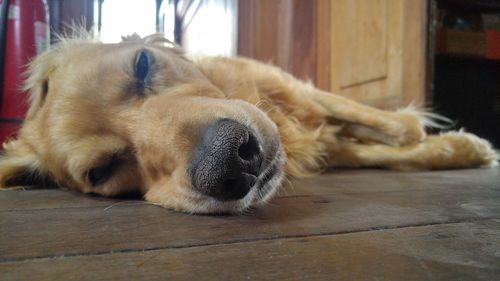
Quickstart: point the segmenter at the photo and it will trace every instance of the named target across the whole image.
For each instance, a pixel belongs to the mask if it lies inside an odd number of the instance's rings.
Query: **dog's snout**
[[[233,120],[227,119],[220,119],[210,126],[203,137],[201,142],[196,149],[192,157],[191,166],[189,171],[194,188],[199,192],[221,200],[235,200],[243,198],[250,190],[255,183],[260,171],[263,159],[263,150],[259,140],[255,134],[246,126]]]

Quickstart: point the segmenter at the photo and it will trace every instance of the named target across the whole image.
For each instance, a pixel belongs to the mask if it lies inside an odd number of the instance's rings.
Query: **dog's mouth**
[[[279,146],[275,150],[270,162],[261,174],[256,184],[256,188],[258,192],[257,196],[255,198],[254,203],[265,203],[271,198],[281,185],[284,175],[283,168],[286,161],[284,154]]]

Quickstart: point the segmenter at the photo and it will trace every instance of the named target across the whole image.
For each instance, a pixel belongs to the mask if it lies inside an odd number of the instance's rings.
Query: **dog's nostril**
[[[221,186],[212,192],[211,196],[215,197],[221,200],[237,200],[243,198],[249,192],[251,188],[256,182],[256,177],[249,174],[243,173],[237,178],[231,178],[224,180]]]
[[[225,180],[222,186],[223,190],[227,191],[233,189],[237,186],[238,182],[236,179],[227,179],[229,180]]]
[[[256,156],[260,156],[262,153],[262,148],[255,136],[251,133],[249,131],[249,137],[248,141],[240,146],[238,152],[239,157],[244,160],[253,160]]]

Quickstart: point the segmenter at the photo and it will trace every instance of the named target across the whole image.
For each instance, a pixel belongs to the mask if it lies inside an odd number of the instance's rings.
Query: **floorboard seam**
[[[174,249],[187,249],[199,247],[205,247],[223,245],[229,245],[247,243],[265,241],[284,240],[288,240],[300,238],[314,238],[327,236],[331,236],[372,232],[394,230],[406,228],[414,228],[439,225],[445,225],[463,223],[477,222],[498,219],[500,219],[499,217],[486,217],[482,218],[476,218],[460,220],[453,220],[442,222],[415,224],[396,226],[379,227],[355,230],[347,231],[330,232],[302,235],[293,235],[274,237],[251,239],[245,240],[245,239],[216,243],[197,244],[177,246],[157,247],[142,249],[126,249],[96,252],[84,252],[69,254],[38,256],[27,258],[14,258],[0,259],[0,264],[5,263],[11,263],[37,261],[44,259],[51,259],[71,257],[90,256],[97,256],[111,254],[134,253]]]
[[[96,206],[88,206],[66,207],[44,208],[21,209],[10,209],[0,210],[0,214],[2,213],[17,212],[42,211],[59,210],[72,210],[93,209],[101,209],[106,210],[113,207],[127,207],[140,205],[153,206],[160,207],[150,203],[149,203],[145,201],[136,201],[138,202],[130,201],[118,201],[118,202]]]
[[[98,205],[94,206],[87,206],[65,207],[43,208],[19,209],[0,209],[0,213],[19,212],[39,211],[62,210],[71,210],[94,209],[101,209],[106,210],[112,208],[118,207],[123,208],[121,207],[140,206],[153,206],[163,208],[156,204],[148,202],[144,200],[124,200],[126,201],[109,202],[109,204]],[[296,195],[280,196],[273,199],[275,200],[286,199],[314,197],[322,196],[324,195],[316,195],[313,194],[309,195]],[[166,211],[179,214],[177,212],[164,208],[165,210]]]

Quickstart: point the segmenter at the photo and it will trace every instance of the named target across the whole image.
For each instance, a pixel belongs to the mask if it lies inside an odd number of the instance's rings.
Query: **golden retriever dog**
[[[61,186],[87,193],[112,196],[130,192],[140,192],[146,200],[167,208],[192,213],[238,213],[269,200],[282,184],[285,177],[298,178],[318,173],[325,167],[376,167],[403,170],[429,170],[494,166],[497,162],[498,156],[487,141],[466,132],[450,132],[437,135],[426,135],[425,126],[436,124],[437,115],[406,109],[392,112],[380,110],[316,88],[295,78],[274,66],[243,58],[203,57],[189,57],[158,34],[142,38],[132,36],[117,44],[104,44],[87,38],[65,39],[30,63],[26,87],[30,94],[30,108],[18,136],[3,144],[4,151],[0,163],[0,186],[5,187],[35,183],[42,179],[48,179]]]

